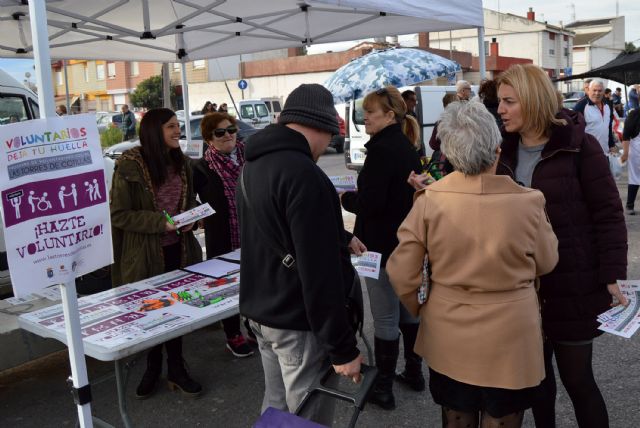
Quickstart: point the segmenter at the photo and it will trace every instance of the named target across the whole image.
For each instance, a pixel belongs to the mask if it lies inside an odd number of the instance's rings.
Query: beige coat
[[[557,242],[545,212],[545,200],[541,192],[519,186],[508,177],[491,175],[469,176],[454,172],[416,195],[413,208],[398,230],[399,245],[391,255],[386,268],[394,288],[405,307],[414,315],[420,315],[420,328],[414,350],[423,357],[432,369],[453,379],[472,385],[516,389],[538,385],[545,375],[542,351],[541,321],[535,287],[535,278],[551,271],[558,261]],[[417,298],[417,290],[421,282],[422,262],[427,251],[432,270],[432,286],[427,303],[420,308]]]

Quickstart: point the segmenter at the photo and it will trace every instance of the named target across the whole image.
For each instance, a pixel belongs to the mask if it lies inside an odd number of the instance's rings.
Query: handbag
[[[431,286],[431,282],[430,278],[431,274],[431,267],[429,262],[428,255],[425,255],[422,270],[422,279],[421,284],[418,289],[418,301],[420,305],[421,305],[427,302]]]

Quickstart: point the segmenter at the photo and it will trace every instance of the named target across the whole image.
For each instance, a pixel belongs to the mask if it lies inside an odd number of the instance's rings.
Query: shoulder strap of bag
[[[258,218],[255,214],[247,194],[244,175],[245,168],[243,168],[240,177],[240,185],[243,199],[247,207],[247,211],[251,213],[252,218],[259,231],[265,238],[267,243],[281,258],[281,262],[287,269],[294,269],[295,260],[294,256],[289,252],[283,249],[276,240],[271,238],[275,235],[273,234],[268,234],[264,228],[262,227]]]

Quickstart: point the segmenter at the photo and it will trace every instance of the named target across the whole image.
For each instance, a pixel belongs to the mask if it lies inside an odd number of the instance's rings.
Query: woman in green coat
[[[165,212],[173,216],[197,205],[192,188],[192,173],[189,160],[183,154],[179,145],[180,131],[179,124],[174,112],[165,108],[148,110],[140,124],[140,146],[127,151],[117,160],[111,192],[111,216],[115,262],[112,269],[112,280],[114,286],[135,282],[202,261],[202,250],[191,229],[192,225],[185,226],[177,233],[176,227],[167,221]],[[182,355],[182,338],[177,338],[164,343],[167,353],[168,373],[167,377],[169,389],[179,389],[188,396],[198,396],[202,390],[201,385],[191,379],[184,366]],[[162,343],[149,350],[146,371],[136,391],[136,398],[143,399],[153,394],[162,370]]]

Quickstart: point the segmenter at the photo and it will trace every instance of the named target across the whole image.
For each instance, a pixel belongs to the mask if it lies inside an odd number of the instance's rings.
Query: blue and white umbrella
[[[363,97],[368,93],[389,85],[397,87],[406,86],[441,77],[447,77],[449,81],[455,81],[456,72],[462,71],[460,65],[456,62],[420,49],[406,48],[399,48],[380,51],[375,51],[355,59],[340,68],[323,84],[332,93],[336,104]]]

